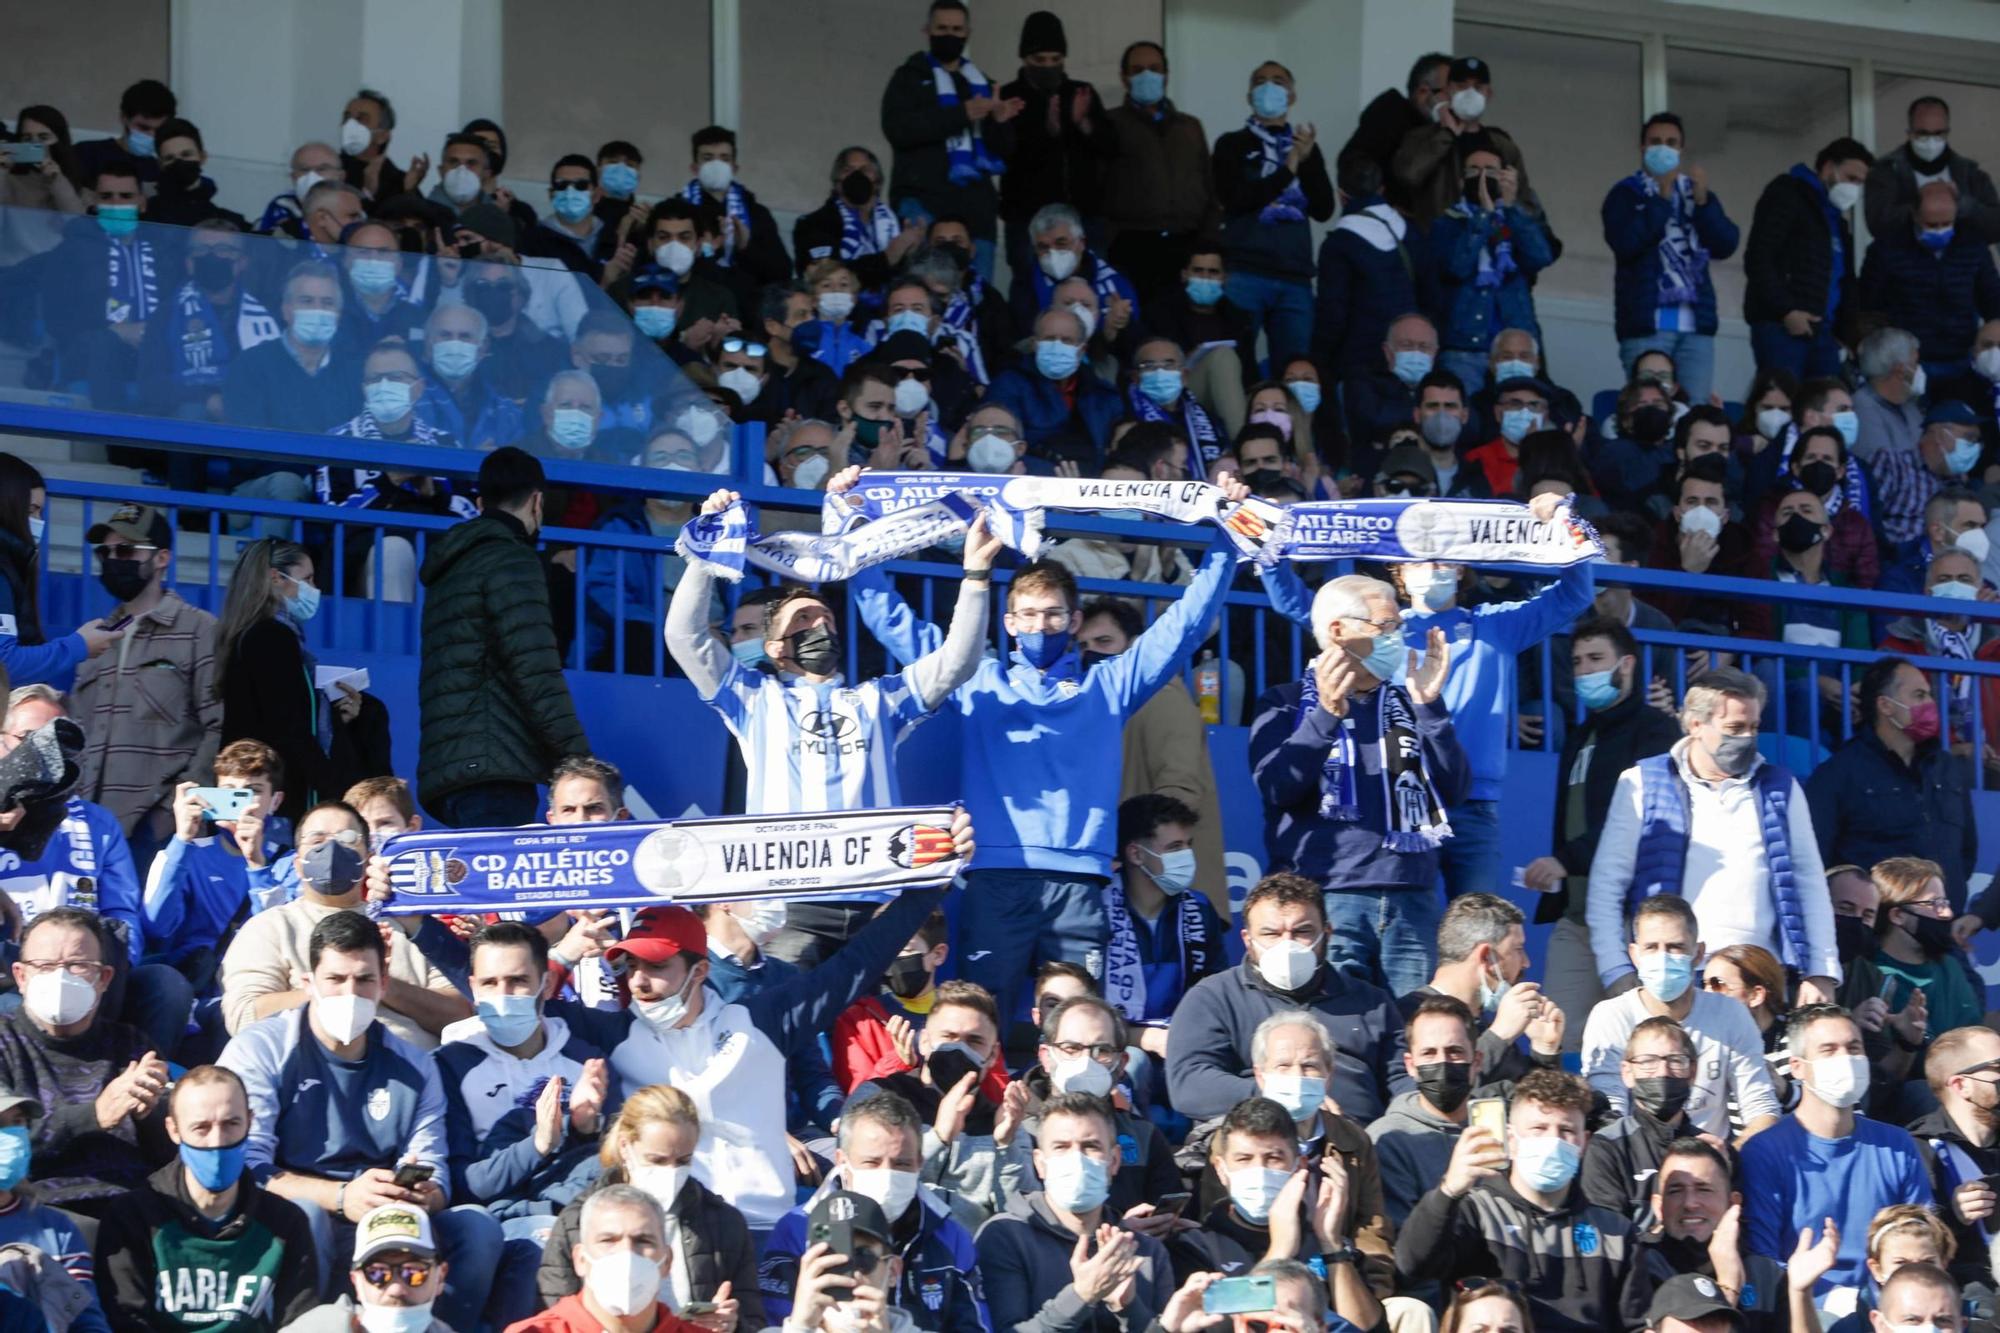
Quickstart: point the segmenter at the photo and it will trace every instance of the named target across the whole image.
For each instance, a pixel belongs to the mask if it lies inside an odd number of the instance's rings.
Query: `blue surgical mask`
[[[1368,654],[1360,660],[1361,666],[1379,680],[1395,684],[1402,679],[1408,664],[1408,652],[1403,629],[1399,627],[1376,637]]]
[[[1667,952],[1643,954],[1635,965],[1642,984],[1655,998],[1665,1003],[1672,1003],[1685,994],[1693,980],[1693,959],[1690,955]]]
[[[1598,711],[1610,706],[1618,698],[1618,687],[1615,680],[1615,669],[1583,674],[1573,677],[1578,698],[1592,711]]]
[[[1287,382],[1285,386],[1304,411],[1310,414],[1316,412],[1322,401],[1322,389],[1320,384],[1315,381],[1296,380]]]
[[[1501,418],[1501,435],[1510,442],[1517,444],[1528,434],[1540,428],[1542,424],[1542,414],[1530,409],[1517,408],[1505,410]]]
[[[136,231],[139,220],[139,209],[137,205],[123,204],[105,204],[97,206],[96,215],[101,230],[107,235],[113,237],[124,237]]]
[[[1552,1194],[1568,1186],[1576,1175],[1580,1165],[1580,1151],[1566,1139],[1552,1136],[1518,1137],[1515,1141],[1514,1162],[1531,1188],[1546,1194]]]
[[[1179,400],[1183,391],[1183,378],[1180,369],[1162,368],[1142,372],[1139,381],[1140,391],[1145,397],[1161,407],[1165,407]]]
[[[930,318],[919,311],[903,310],[889,314],[885,324],[885,336],[892,336],[898,333],[908,331],[928,339],[930,331]]]
[[[1923,246],[1935,250],[1942,251],[1950,245],[1955,235],[1955,226],[1947,226],[1940,229],[1926,229],[1920,230],[1918,239]]]
[[[1080,348],[1054,339],[1037,340],[1035,358],[1038,373],[1051,380],[1064,380],[1075,374],[1080,360]]]
[[[602,166],[600,173],[600,184],[605,194],[618,199],[629,199],[636,192],[639,176],[637,168],[623,162],[614,162]]]
[[[435,341],[430,348],[431,363],[438,373],[448,379],[460,379],[470,374],[476,366],[479,358],[479,344],[457,339]]]
[[[396,261],[384,258],[362,258],[354,261],[349,267],[348,274],[350,281],[356,290],[368,294],[378,294],[392,288],[397,281],[398,271]]]
[[[581,450],[589,446],[594,438],[596,427],[595,414],[582,409],[558,408],[553,411],[549,431],[551,439],[560,447],[573,450]]]
[[[1044,632],[1039,631],[1020,634],[1016,636],[1019,651],[1024,659],[1035,668],[1045,670],[1059,660],[1069,648],[1071,641],[1069,630],[1065,629],[1060,631]]]
[[[321,593],[318,587],[285,573],[286,578],[293,584],[294,592],[283,600],[283,610],[288,617],[298,624],[303,624],[315,617],[320,605]],[[330,842],[327,846],[339,846]]]
[[[1833,413],[1832,424],[1842,437],[1847,448],[1851,450],[1857,441],[1859,432],[1859,417],[1851,408]]]
[[[401,420],[410,411],[412,403],[412,387],[397,380],[379,379],[364,384],[364,402],[371,416],[380,424]]]
[[[32,1142],[29,1129],[23,1125],[0,1129],[0,1190],[12,1191],[25,1180],[29,1171],[32,1155]]]
[[[126,142],[128,150],[132,155],[139,157],[153,157],[156,153],[156,140],[154,134],[128,127],[126,134]]]
[[[1146,70],[1134,73],[1129,84],[1129,94],[1135,104],[1143,106],[1154,106],[1163,100],[1167,77],[1159,71]]]
[[[1192,887],[1197,865],[1196,853],[1191,847],[1152,853],[1159,863],[1159,869],[1155,871],[1147,868],[1142,860],[1135,861],[1136,867],[1167,895],[1178,897]]]
[[[1945,455],[1945,464],[1951,475],[1963,475],[1969,473],[1979,461],[1983,447],[1981,441],[1977,437],[1968,439],[1957,439]]]
[[[570,186],[553,191],[551,202],[553,210],[562,221],[574,223],[581,220],[591,212],[592,205],[588,191],[579,187]]]
[[[1213,306],[1221,300],[1223,295],[1223,283],[1219,280],[1211,278],[1188,278],[1184,284],[1187,295],[1191,303],[1197,306]]]
[[[1533,378],[1537,372],[1534,363],[1516,359],[1501,360],[1493,369],[1493,381],[1497,384],[1515,378]]]
[[[1276,118],[1286,115],[1291,103],[1291,93],[1282,83],[1267,81],[1256,85],[1251,92],[1251,103],[1257,115],[1267,118]]]
[[[768,661],[762,639],[750,639],[737,642],[731,644],[731,654],[736,661],[746,667],[757,667]]]
[[[237,1183],[243,1174],[248,1145],[247,1136],[235,1144],[217,1148],[199,1148],[182,1142],[178,1149],[179,1158],[203,1189],[217,1193]]]
[[[1429,353],[1417,350],[1402,350],[1394,353],[1393,372],[1396,378],[1405,384],[1414,386],[1430,373],[1434,365],[1434,357]]]
[[[338,326],[338,315],[333,311],[320,308],[310,308],[293,311],[290,321],[290,328],[293,336],[300,345],[315,347],[324,346],[332,341]]]
[[[541,1019],[537,996],[504,994],[480,999],[476,1006],[477,1015],[488,1036],[498,1045],[505,1047],[519,1046],[530,1038],[538,1028]]]
[[[635,306],[632,312],[633,321],[641,333],[648,338],[656,341],[670,335],[676,326],[678,314],[677,307],[658,305]]]
[[[1680,150],[1670,145],[1662,144],[1654,144],[1646,147],[1643,154],[1643,162],[1646,172],[1656,176],[1663,176],[1676,170],[1680,163]]]

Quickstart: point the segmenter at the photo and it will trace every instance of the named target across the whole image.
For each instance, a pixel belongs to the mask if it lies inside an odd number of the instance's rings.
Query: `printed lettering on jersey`
[[[838,895],[860,890],[895,891],[947,884],[963,866],[950,833],[954,807],[936,806],[655,822],[628,822],[491,830],[447,830],[396,835],[383,845],[394,897],[381,908],[388,914],[478,913],[534,904],[601,907]]]
[[[790,1299],[795,1288],[798,1263],[797,1256],[779,1253],[767,1253],[761,1260],[758,1267],[758,1284],[760,1292],[764,1295]]]
[[[157,1273],[157,1308],[187,1326],[227,1325],[237,1323],[272,1322],[275,1288],[272,1277],[263,1273],[235,1273],[204,1265],[163,1268]]]

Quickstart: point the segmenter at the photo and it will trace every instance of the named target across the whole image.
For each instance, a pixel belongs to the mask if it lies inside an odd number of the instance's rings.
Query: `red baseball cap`
[[[606,948],[605,957],[611,964],[626,955],[650,964],[663,964],[679,953],[705,954],[707,950],[706,924],[691,909],[675,906],[643,908],[636,916],[631,929],[621,940]]]

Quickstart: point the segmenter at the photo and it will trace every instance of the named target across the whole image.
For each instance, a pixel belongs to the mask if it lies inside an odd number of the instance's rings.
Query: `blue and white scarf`
[[[1123,889],[1115,883],[1107,883],[1102,892],[1109,930],[1104,957],[1104,993],[1106,1000],[1119,1010],[1128,1023],[1144,1023],[1149,1000],[1142,953],[1139,948],[1137,932]],[[1183,991],[1208,972],[1215,942],[1209,940],[1201,894],[1186,890],[1169,901],[1161,915],[1174,914]]]
[[[741,222],[747,235],[751,225],[751,218],[748,210],[745,190],[740,184],[732,181],[726,192],[724,201],[726,218],[732,223]],[[723,242],[718,261],[724,268],[732,265],[736,233],[734,224],[723,227]],[[692,204],[701,204],[707,195],[698,178],[689,181],[683,192],[683,199]]]
[[[1502,231],[1498,239],[1491,239],[1479,249],[1475,288],[1496,289],[1519,270],[1513,256],[1511,234]]]
[[[1181,401],[1180,423],[1189,441],[1188,472],[1195,480],[1207,480],[1208,467],[1221,457],[1223,449],[1219,431],[1192,393],[1184,390]],[[1173,421],[1173,416],[1134,386],[1128,392],[1128,401],[1132,414],[1141,421],[1154,422]]]
[[[135,238],[131,240],[107,240],[107,297],[105,315],[106,323],[145,322],[161,304],[155,251],[152,241]]]
[[[1656,301],[1663,307],[1694,305],[1699,299],[1701,286],[1709,267],[1710,255],[1697,236],[1694,220],[1693,183],[1685,174],[1676,178],[1668,203],[1669,223],[1657,249],[1661,267]],[[1627,184],[1649,199],[1663,197],[1654,177],[1642,170],[1627,178]]]
[[[187,388],[208,388],[220,385],[233,355],[282,336],[282,325],[246,290],[239,295],[234,343],[223,335],[222,322],[211,301],[190,281],[178,291],[169,314],[168,350],[175,361],[173,374],[177,383]]]
[[[1253,116],[1246,121],[1248,130],[1258,139],[1261,147],[1262,165],[1261,176],[1268,177],[1283,169],[1293,142],[1293,133],[1289,122],[1275,129],[1263,125]],[[1260,212],[1260,221],[1265,223],[1300,222],[1307,220],[1307,201],[1296,176],[1275,199]]]
[[[842,198],[837,195],[832,199],[841,224],[839,259],[850,261],[865,256],[882,254],[899,233],[900,226],[894,212],[878,197],[870,209],[866,220]]]
[[[1871,516],[1871,507],[1864,469],[1857,459],[1850,457],[1846,460],[1839,486],[1823,501],[1826,514],[1829,520],[1850,504],[1865,519]],[[1786,468],[1800,435],[1796,424],[1788,425],[1780,446],[1779,467]],[[1785,476],[1790,489],[1796,490],[1803,488],[1796,476],[1786,471]]]
[[[968,270],[961,290],[953,293],[940,317],[941,325],[951,332],[964,358],[966,369],[975,382],[984,387],[990,384],[990,377],[979,340],[977,292],[982,284],[976,273]]]
[[[985,145],[979,122],[970,122],[967,128],[953,135],[946,141],[950,183],[959,186],[970,185],[988,176],[1002,174],[1006,168],[1006,163]],[[933,73],[938,102],[941,107],[960,107],[962,103],[952,71],[933,56],[926,56]],[[958,72],[966,81],[970,95],[974,98],[991,98],[991,84],[970,58],[961,58]]]
[[[1098,326],[1101,327],[1114,299],[1124,299],[1132,305],[1132,315],[1138,314],[1136,295],[1117,270],[1090,251],[1084,251],[1073,277],[1081,277],[1090,283],[1097,297],[1099,309]],[[1046,309],[1051,303],[1056,285],[1037,263],[1029,270],[1037,309]]]
[[[1352,735],[1353,710],[1372,707],[1376,710],[1378,767],[1383,781],[1383,806],[1389,826],[1382,838],[1387,850],[1402,853],[1423,853],[1435,850],[1453,834],[1428,769],[1410,697],[1404,687],[1384,681],[1370,694],[1348,699],[1349,715],[1343,719],[1322,766],[1319,817],[1334,823],[1359,823],[1361,816],[1357,790],[1356,747]],[[1311,662],[1304,672],[1295,732],[1303,728],[1318,708],[1317,679]]]

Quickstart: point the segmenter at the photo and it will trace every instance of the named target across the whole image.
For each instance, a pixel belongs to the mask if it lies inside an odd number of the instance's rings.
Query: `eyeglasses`
[[[1162,360],[1156,359],[1137,362],[1136,367],[1139,371],[1170,370],[1179,370],[1183,368],[1181,363],[1178,359]]]
[[[764,343],[748,341],[740,338],[728,338],[722,343],[721,350],[726,353],[737,353],[761,358],[768,355],[768,346]]]
[[[1625,1062],[1635,1069],[1647,1074],[1662,1071],[1670,1075],[1685,1075],[1693,1070],[1693,1061],[1685,1055],[1654,1055],[1635,1057],[1627,1056]]]
[[[155,553],[159,548],[153,544],[111,543],[96,546],[92,549],[100,559],[130,560],[137,558],[142,554]]]
[[[1377,637],[1397,632],[1403,628],[1400,618],[1394,620],[1378,621],[1369,621],[1356,617],[1346,617],[1348,619],[1367,626]]]
[[[365,1281],[379,1290],[385,1288],[394,1281],[413,1289],[420,1289],[427,1285],[433,1274],[435,1265],[429,1262],[413,1260],[395,1264],[381,1263],[365,1263],[360,1270]]]
[[[1113,1043],[1084,1043],[1073,1041],[1047,1043],[1052,1049],[1070,1060],[1086,1054],[1101,1063],[1108,1062],[1118,1056],[1123,1051],[1121,1047]]]
[[[31,960],[21,959],[19,965],[36,975],[47,975],[58,969],[71,976],[86,980],[94,981],[101,975],[105,965],[101,962],[82,960]]]
[[[928,368],[916,367],[914,368],[896,368],[899,380],[914,380],[921,383],[928,383],[932,377]]]
[[[1951,902],[1945,897],[1935,897],[1923,899],[1912,900],[1892,905],[1901,907],[1907,910],[1914,910],[1933,913],[1948,908]]]

